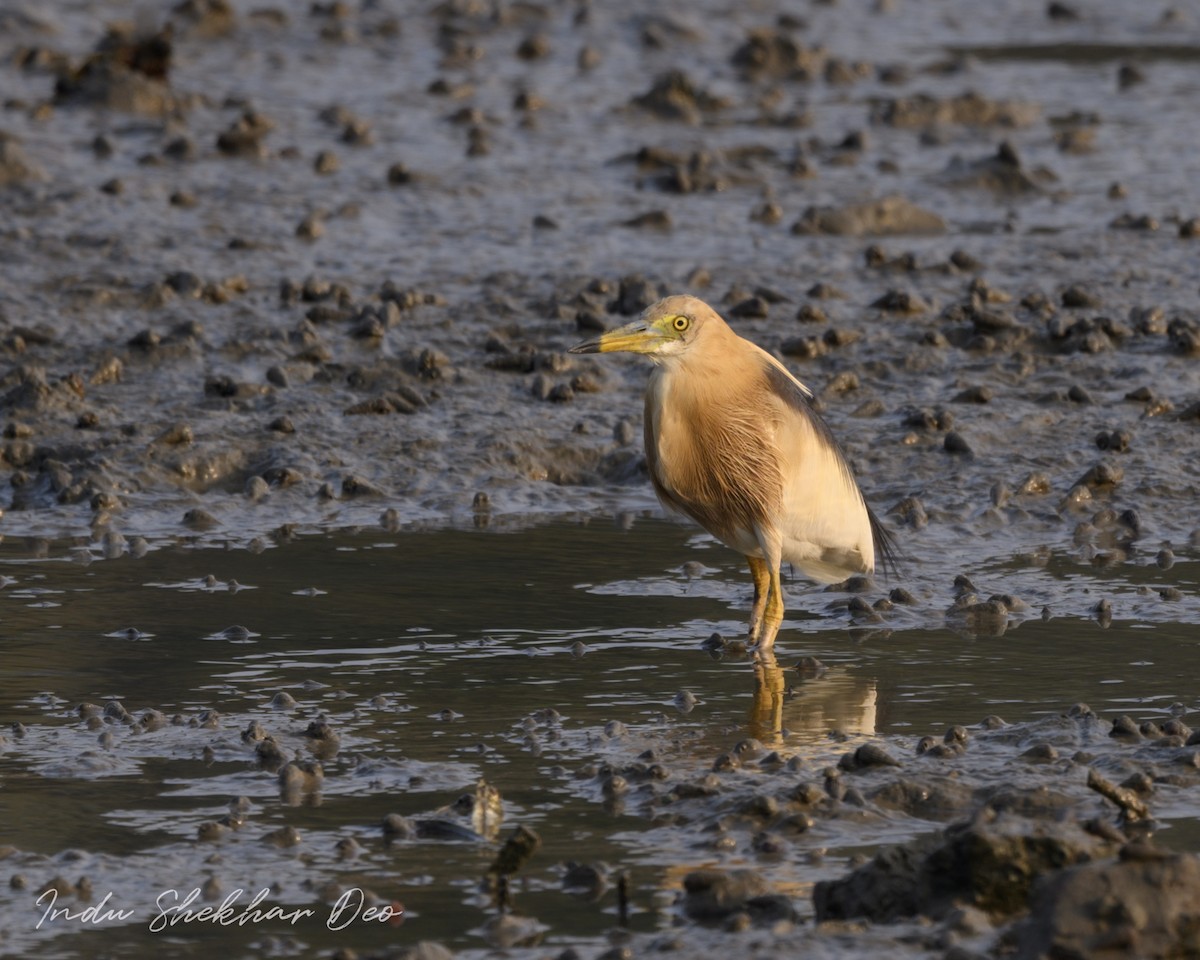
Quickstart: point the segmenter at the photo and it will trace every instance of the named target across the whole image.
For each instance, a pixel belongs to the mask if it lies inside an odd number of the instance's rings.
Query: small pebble
[[[956,431],[951,431],[946,434],[943,445],[946,452],[955,455],[972,456],[973,452],[972,448],[968,442],[961,434]]]

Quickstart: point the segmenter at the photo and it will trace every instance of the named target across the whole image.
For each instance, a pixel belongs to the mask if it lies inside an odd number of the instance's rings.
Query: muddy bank
[[[191,3],[129,25],[99,2],[53,18],[30,10],[5,15],[1,257],[7,531],[83,536],[253,535],[291,524],[399,523],[471,524],[478,493],[496,516],[650,507],[638,449],[641,365],[570,360],[562,351],[581,336],[625,319],[661,293],[689,290],[715,301],[744,333],[780,353],[820,395],[880,511],[892,513],[907,548],[930,562],[967,530],[976,556],[1001,557],[1045,543],[1113,557],[1111,541],[1182,544],[1194,533],[1197,371],[1194,150],[1186,149],[1190,20],[1114,4],[1068,19],[1003,9],[941,22],[928,10],[815,7],[800,17],[769,10],[727,16],[719,5],[642,15],[629,8],[443,5],[423,11]],[[1129,43],[1127,58],[1068,56],[1101,35]],[[1021,43],[1049,34],[1057,45],[1024,62]],[[913,530],[908,498],[918,499],[928,524]],[[1168,31],[1175,45],[1145,45]]]

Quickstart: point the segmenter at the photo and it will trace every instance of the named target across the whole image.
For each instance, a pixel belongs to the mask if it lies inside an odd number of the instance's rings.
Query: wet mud
[[[222,934],[247,955],[346,950],[387,956],[432,940],[468,956],[541,940],[529,954],[616,958],[654,951],[818,956],[1188,955],[1196,878],[1194,641],[1200,537],[1200,161],[1195,146],[1200,20],[1186,5],[829,3],[779,5],[587,3],[269,4],[200,0],[144,9],[94,0],[64,8],[18,3],[0,9],[0,484],[3,584],[5,822],[0,950],[30,956],[146,955],[151,891],[199,887],[205,903],[269,885],[276,903],[320,911],[361,886],[375,912],[403,900],[409,913],[351,935],[275,919]],[[754,662],[741,648],[749,584],[728,552],[691,528],[658,520],[639,445],[644,365],[636,358],[577,359],[567,348],[681,291],[703,297],[810,386],[904,557],[896,575],[822,591],[792,582],[777,663]],[[108,891],[143,911],[136,921],[35,927],[34,898],[48,892],[83,909]],[[498,676],[513,686],[478,722],[467,690]],[[47,791],[66,797],[76,813],[45,813]]]

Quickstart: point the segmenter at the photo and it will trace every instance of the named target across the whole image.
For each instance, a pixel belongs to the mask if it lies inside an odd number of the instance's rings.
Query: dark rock
[[[541,59],[549,55],[551,48],[549,38],[543,33],[533,33],[523,39],[517,47],[516,54],[521,60],[534,60]]]
[[[996,154],[974,161],[964,161],[956,156],[938,178],[944,185],[959,188],[975,188],[987,190],[999,197],[1016,197],[1040,194],[1043,189],[1041,181],[1053,179],[1053,175],[1041,170],[1037,179],[1025,171],[1014,148],[1006,142],[1000,145]]]
[[[1144,858],[1124,857],[1119,861],[1092,862],[1066,869],[1039,882],[1034,889],[1030,916],[1015,927],[1016,958],[1067,957],[1083,960],[1120,957],[1165,958],[1198,956],[1200,949],[1200,858],[1193,854],[1171,854],[1156,850],[1157,856]]]
[[[771,78],[779,80],[814,80],[822,74],[826,65],[826,53],[819,47],[807,49],[802,47],[784,30],[768,29],[753,30],[747,38],[734,52],[731,59],[733,64],[749,78]]]
[[[937,919],[959,904],[973,906],[1002,917],[1026,910],[1033,882],[1046,873],[1108,854],[1112,846],[1070,822],[1051,822],[985,810],[970,822],[956,824],[939,835],[885,848],[872,860],[840,880],[817,882],[813,896],[817,921],[862,918],[881,923],[921,915]]]
[[[1137,65],[1129,63],[1123,63],[1118,69],[1117,80],[1118,88],[1123,91],[1143,82],[1146,78],[1144,72]]]
[[[640,275],[634,274],[621,278],[618,295],[610,309],[625,316],[640,314],[644,309],[664,296],[662,285]]]
[[[1101,298],[1080,284],[1072,284],[1062,291],[1060,299],[1063,306],[1070,308],[1096,308],[1102,305]]]
[[[638,229],[652,229],[667,230],[671,228],[672,222],[669,213],[664,210],[651,210],[620,222],[620,226]]]
[[[1062,22],[1076,21],[1080,19],[1080,15],[1075,8],[1057,0],[1053,0],[1047,6],[1046,11],[1046,15],[1050,20]]]
[[[901,811],[910,816],[928,820],[943,820],[961,814],[969,808],[972,802],[972,791],[968,786],[950,781],[936,783],[925,783],[902,779],[893,780],[874,790],[870,795],[871,801],[882,807]]]
[[[162,116],[177,108],[178,102],[165,81],[170,63],[172,45],[170,26],[155,33],[136,34],[131,26],[111,26],[93,53],[76,69],[62,71],[56,80],[54,92],[55,101],[62,104],[85,105],[150,116]]]
[[[387,182],[390,186],[401,186],[410,184],[414,181],[415,176],[403,163],[397,162],[389,166],[386,176]]]
[[[262,141],[275,125],[264,116],[253,111],[247,111],[217,137],[217,149],[228,156],[263,157],[266,153],[266,148]]]
[[[681,121],[692,124],[698,123],[704,114],[718,111],[729,105],[723,98],[716,97],[695,86],[688,76],[681,71],[673,70],[657,77],[649,91],[633,99],[632,105],[653,113],[663,119]]]
[[[44,174],[27,159],[19,144],[17,138],[0,130],[0,188],[23,181],[42,178]]]
[[[769,305],[763,297],[753,296],[737,303],[728,310],[729,316],[737,318],[758,319],[765,319],[769,314]]]
[[[952,98],[942,99],[923,94],[908,98],[880,101],[872,109],[871,117],[874,122],[905,129],[922,129],[951,124],[979,127],[1016,128],[1029,126],[1038,120],[1040,110],[1036,105],[1014,101],[991,101],[973,91]]]
[[[700,869],[685,875],[683,882],[685,893],[684,909],[688,916],[696,920],[709,921],[723,920],[732,914],[746,909],[747,901],[770,894],[770,888],[766,881],[756,873],[748,870],[740,870],[727,872],[715,869]]]
[[[980,404],[985,404],[990,402],[994,398],[994,393],[989,387],[982,385],[977,385],[965,389],[961,391],[953,398],[953,402]]]
[[[845,754],[839,761],[839,768],[850,771],[891,766],[898,767],[902,764],[878,744],[869,742],[860,746],[852,753]]]
[[[956,431],[951,431],[946,434],[943,445],[946,452],[954,455],[973,456],[973,451],[971,445],[961,434]]]
[[[220,526],[219,521],[207,511],[201,508],[194,508],[185,512],[182,521],[185,526],[197,531],[208,531]]]
[[[878,200],[846,205],[841,207],[809,207],[791,229],[793,233],[803,235],[824,234],[842,236],[877,236],[911,234],[918,235],[941,234],[947,227],[940,216],[924,209],[899,196],[889,196]]]
[[[893,313],[912,315],[927,312],[930,307],[917,295],[908,291],[896,289],[892,289],[870,304],[872,307]]]

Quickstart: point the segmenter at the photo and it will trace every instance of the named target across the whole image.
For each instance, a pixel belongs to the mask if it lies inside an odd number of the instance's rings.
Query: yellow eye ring
[[[685,316],[676,316],[672,322],[674,329],[679,332],[682,332],[687,330],[690,324],[690,319]]]

